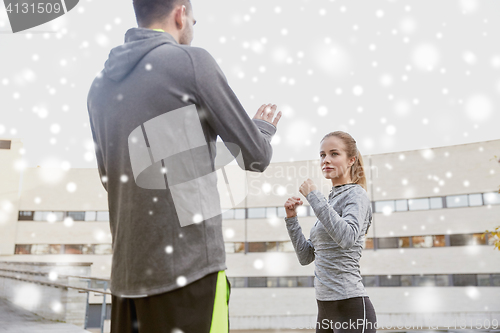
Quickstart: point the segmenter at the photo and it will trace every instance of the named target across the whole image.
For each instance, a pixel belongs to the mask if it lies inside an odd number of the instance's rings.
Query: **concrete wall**
[[[482,142],[435,148],[424,150],[406,151],[398,153],[377,154],[372,156],[373,174],[373,186],[372,201],[383,200],[426,197],[441,195],[452,195],[481,192],[498,191],[500,184],[500,170],[498,160],[500,153],[500,139]],[[447,172],[451,172],[451,177],[447,177]],[[407,180],[407,185],[403,184],[403,179]],[[399,156],[404,156],[402,160]],[[438,192],[434,192],[437,187]]]
[[[473,287],[385,287],[383,288],[366,288],[376,313],[378,326],[383,327],[402,325],[427,328],[436,325],[442,328],[455,322],[461,325],[465,319],[467,324],[476,325],[478,321],[484,325],[489,321],[496,320],[500,324],[500,288],[490,287],[477,288]],[[236,288],[231,290],[230,307],[231,329],[269,329],[278,328],[287,329],[313,327],[317,317],[317,305],[313,288],[296,288],[292,289],[282,288]]]
[[[19,151],[23,146],[22,142],[18,139],[14,139],[11,143],[11,150],[0,149],[0,238],[0,256],[13,254],[16,240],[16,228],[18,216],[19,195],[20,195],[19,189],[21,180],[21,172],[19,166],[19,162],[21,155]]]

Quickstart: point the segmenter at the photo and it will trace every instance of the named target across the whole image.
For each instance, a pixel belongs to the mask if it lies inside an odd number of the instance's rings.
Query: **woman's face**
[[[355,157],[349,159],[345,151],[345,146],[342,140],[335,136],[331,136],[322,141],[320,148],[320,166],[326,179],[339,178],[343,178],[349,175],[349,171],[348,167],[354,163]]]

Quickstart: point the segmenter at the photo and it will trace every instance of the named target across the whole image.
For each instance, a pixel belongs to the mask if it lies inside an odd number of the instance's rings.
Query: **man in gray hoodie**
[[[113,251],[110,286],[112,297],[111,332],[171,332],[176,329],[185,333],[228,332],[228,307],[230,284],[225,274],[226,266],[220,202],[216,186],[216,142],[219,135],[242,169],[262,173],[269,165],[272,155],[271,140],[276,131],[281,112],[274,117],[276,105],[262,105],[251,120],[235,95],[214,58],[204,49],[190,46],[195,22],[190,0],[133,0],[139,28],[130,28],[125,35],[125,43],[112,49],[102,71],[93,81],[88,96],[87,104],[99,173],[108,195]]]

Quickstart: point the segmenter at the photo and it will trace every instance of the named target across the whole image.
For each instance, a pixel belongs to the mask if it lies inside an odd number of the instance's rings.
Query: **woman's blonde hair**
[[[367,192],[367,185],[362,156],[357,148],[356,142],[353,137],[349,134],[345,132],[341,131],[336,131],[328,133],[324,136],[320,143],[329,137],[334,136],[339,138],[343,140],[348,158],[356,157],[356,159],[350,170],[350,174],[352,182],[361,185]]]

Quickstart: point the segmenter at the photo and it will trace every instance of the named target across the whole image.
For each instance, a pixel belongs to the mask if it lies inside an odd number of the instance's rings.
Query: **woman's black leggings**
[[[317,300],[318,308],[318,314],[316,326],[316,332],[327,333],[371,333],[376,332],[376,314],[373,306],[368,296],[362,296],[334,301],[323,301]]]

